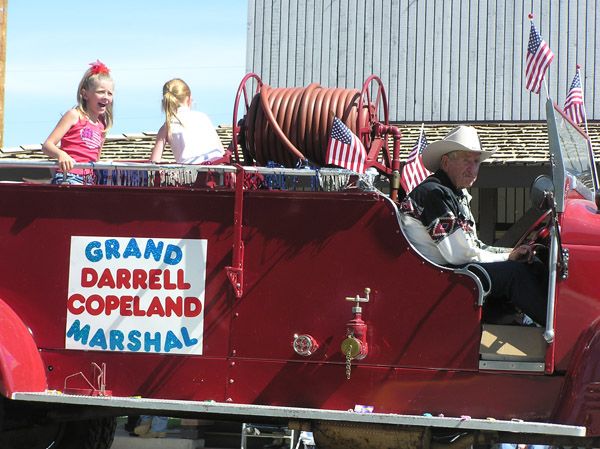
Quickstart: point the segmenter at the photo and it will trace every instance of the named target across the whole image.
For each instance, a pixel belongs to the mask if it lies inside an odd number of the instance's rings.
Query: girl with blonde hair
[[[94,162],[98,161],[107,130],[111,127],[113,119],[113,94],[114,84],[108,68],[100,60],[90,64],[90,68],[84,73],[77,90],[77,105],[65,113],[42,146],[42,150],[47,156],[57,159],[59,168],[52,181],[53,183],[84,184],[94,183],[93,169],[73,169],[74,164],[78,162]]]
[[[198,164],[221,158],[224,154],[223,146],[209,117],[201,112],[191,110],[192,99],[190,88],[183,80],[176,78],[165,83],[163,87],[162,109],[165,113],[165,122],[158,131],[155,145],[152,151],[151,162],[160,162],[165,145],[169,144],[177,163],[186,164]]]

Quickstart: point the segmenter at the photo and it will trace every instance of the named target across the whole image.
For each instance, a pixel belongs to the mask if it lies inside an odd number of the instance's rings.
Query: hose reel
[[[238,143],[243,154],[245,164],[265,165],[270,161],[289,167],[296,167],[300,161],[319,166],[325,166],[328,141],[334,117],[341,119],[350,130],[360,138],[367,152],[366,168],[374,167],[384,174],[395,177],[399,170],[399,155],[400,133],[398,128],[389,125],[387,97],[381,80],[373,74],[368,78],[360,91],[356,89],[326,88],[314,83],[306,87],[274,88],[264,84],[258,75],[249,72],[242,80],[236,95],[233,119],[233,148],[235,161],[239,164]],[[388,148],[388,138],[390,134],[394,140],[393,155]],[[244,107],[244,117],[237,119],[240,106]],[[250,84],[254,84],[255,88],[251,94]]]

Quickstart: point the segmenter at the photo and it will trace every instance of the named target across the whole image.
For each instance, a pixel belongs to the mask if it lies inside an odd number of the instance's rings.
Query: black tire
[[[116,418],[102,418],[90,420],[65,422],[45,425],[36,425],[29,428],[10,432],[5,432],[0,435],[0,448],[6,449],[109,449],[112,444],[116,427]]]
[[[83,421],[71,422],[64,425],[61,433],[56,440],[52,449],[109,449],[113,442],[116,426],[116,418],[102,418],[93,420]]]

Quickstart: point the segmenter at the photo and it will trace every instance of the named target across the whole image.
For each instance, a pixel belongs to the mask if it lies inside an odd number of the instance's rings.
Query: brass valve
[[[345,358],[346,364],[346,378],[350,380],[351,368],[351,360],[363,360],[368,355],[367,330],[367,325],[362,318],[362,308],[360,304],[369,302],[370,288],[365,288],[365,298],[356,295],[355,297],[345,297],[347,301],[356,302],[352,309],[353,317],[346,325],[346,337],[342,342],[340,347],[341,351]]]
[[[341,346],[341,352],[345,355],[349,355],[350,358],[353,359],[357,358],[360,355],[362,347],[361,342],[353,336],[351,335],[342,341]]]

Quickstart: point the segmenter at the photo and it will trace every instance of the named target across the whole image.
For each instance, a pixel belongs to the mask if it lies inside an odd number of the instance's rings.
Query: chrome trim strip
[[[490,370],[513,371],[517,371],[521,372],[525,371],[532,372],[544,372],[545,368],[545,364],[542,362],[529,362],[507,361],[497,361],[481,360],[479,363],[480,370]]]
[[[547,342],[550,343],[554,342],[555,332],[553,325],[554,321],[554,316],[555,302],[557,277],[558,243],[556,226],[552,226],[550,229],[550,242],[551,240],[550,249],[549,262],[548,293],[548,303],[546,321],[546,329],[544,333],[544,337]]]

